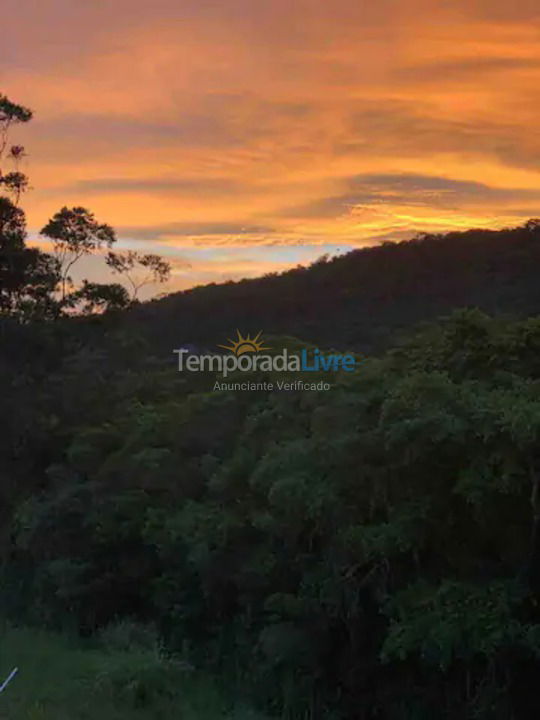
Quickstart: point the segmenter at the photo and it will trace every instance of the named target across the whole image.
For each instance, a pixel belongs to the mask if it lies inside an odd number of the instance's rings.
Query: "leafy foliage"
[[[111,269],[115,273],[124,275],[128,280],[131,286],[132,292],[132,300],[136,300],[139,290],[147,284],[158,283],[164,283],[169,279],[171,271],[170,264],[158,255],[149,253],[145,254],[134,251],[129,251],[124,254],[109,252],[106,259],[106,263]]]
[[[84,257],[110,247],[117,241],[113,228],[106,224],[98,222],[92,212],[83,207],[63,208],[53,216],[41,231],[42,236],[52,243],[53,255],[26,246],[26,230],[24,213],[18,206],[22,194],[29,189],[29,180],[20,168],[27,153],[22,145],[12,145],[8,152],[9,133],[13,126],[31,121],[33,115],[31,111],[0,94],[0,166],[5,156],[14,166],[14,170],[6,173],[0,169],[0,190],[12,196],[12,200],[0,195],[0,313],[13,317],[22,322],[41,317],[54,318],[64,314],[94,314],[123,309],[131,303],[125,287],[115,283],[101,284],[86,280],[76,289],[70,273],[76,264]],[[131,251],[124,256],[109,254],[107,262],[114,272],[123,272],[134,289],[131,301],[135,300],[138,289],[149,282],[165,282],[170,277],[170,264],[155,254],[141,255]],[[143,278],[136,279],[130,274],[136,264],[148,272]]]
[[[347,717],[509,718],[537,705],[527,685],[538,670],[540,644],[540,550],[537,488],[540,421],[540,373],[535,349],[540,341],[540,325],[535,318],[518,322],[491,318],[474,311],[461,311],[382,357],[364,360],[356,373],[335,376],[332,392],[207,393],[213,378],[186,378],[160,365],[149,349],[125,359],[120,325],[99,362],[86,363],[72,342],[85,327],[67,322],[64,339],[44,384],[37,379],[26,406],[47,430],[46,439],[38,433],[28,439],[34,464],[13,463],[25,489],[6,493],[8,531],[4,541],[5,610],[18,618],[59,628],[74,625],[84,634],[98,632],[121,619],[128,625],[110,637],[130,637],[129,623],[153,623],[165,648],[226,677],[228,686],[255,699],[269,711],[291,717],[322,717],[334,710]],[[120,675],[108,678],[109,688],[124,686]]]
[[[70,208],[64,207],[53,217],[41,231],[43,236],[52,240],[54,249],[61,269],[62,300],[66,298],[67,286],[71,283],[70,272],[72,268],[82,257],[100,249],[104,246],[111,247],[116,240],[114,230],[108,225],[97,222],[93,214],[86,209],[81,207]]]
[[[209,347],[238,327],[298,337],[324,347],[350,349],[369,354],[393,347],[411,328],[423,322],[434,321],[458,308],[478,308],[489,314],[510,314],[519,318],[540,313],[540,295],[537,272],[540,261],[540,223],[531,219],[520,227],[497,230],[472,229],[467,231],[417,236],[411,240],[358,249],[313,265],[259,278],[203,286],[176,293],[138,308],[130,319],[134,332],[144,334],[163,354],[168,353],[181,336],[184,342]],[[471,329],[471,343],[476,331]],[[482,342],[480,333],[475,343]]]
[[[217,672],[231,690],[283,718],[503,720],[539,717],[540,703],[535,688],[540,659],[540,320],[487,315],[478,308],[527,314],[538,310],[539,221],[495,234],[483,231],[418,238],[410,243],[375,248],[261,280],[199,289],[120,313],[130,302],[124,287],[88,282],[73,288],[69,271],[84,254],[111,249],[116,234],[84,208],[64,208],[43,228],[58,257],[27,247],[24,213],[10,199],[0,197],[0,375],[4,424],[0,439],[0,609],[12,620],[75,632],[129,652],[100,675],[94,690],[132,710],[177,701],[178,661]],[[356,372],[328,374],[332,391],[213,392],[214,373],[176,373],[171,351],[182,340],[216,345],[228,324],[273,328],[286,333],[269,344],[298,349],[301,337],[325,347],[361,348],[385,345],[394,333],[463,303],[471,305],[422,328],[384,354],[363,359]],[[165,279],[169,266],[154,255],[108,254],[110,269],[128,275],[141,268],[153,280]],[[1,96],[0,131],[31,116]],[[247,379],[273,381],[273,374],[259,370]],[[131,277],[134,296],[142,280]]]

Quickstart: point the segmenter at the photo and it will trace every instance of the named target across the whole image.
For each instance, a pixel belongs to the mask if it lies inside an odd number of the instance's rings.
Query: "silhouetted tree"
[[[0,312],[29,318],[41,314],[48,316],[55,315],[58,309],[53,297],[59,278],[59,267],[55,259],[36,248],[27,248],[26,243],[26,229],[24,212],[13,204],[8,198],[0,197]]]
[[[132,290],[132,301],[136,301],[139,290],[146,285],[156,283],[165,283],[170,277],[171,271],[171,267],[169,263],[159,256],[154,254],[143,254],[133,251],[129,251],[125,253],[119,253],[109,252],[106,259],[106,263],[111,269],[113,273],[121,274],[127,279],[131,286]]]
[[[104,247],[111,247],[116,241],[115,232],[111,226],[97,222],[93,214],[88,210],[82,207],[68,208],[64,207],[53,217],[41,231],[41,235],[52,240],[54,251],[61,268],[60,292],[62,301],[66,300],[67,288],[72,285],[72,280],[69,274],[73,267],[82,257],[90,254]]]
[[[68,295],[68,302],[69,306],[78,312],[85,315],[100,312],[104,312],[125,309],[130,303],[130,297],[125,287],[117,283],[95,283],[84,280],[82,287],[73,292]]]
[[[98,222],[92,212],[83,207],[63,208],[53,216],[41,231],[41,235],[52,242],[54,257],[27,248],[24,214],[16,209],[22,195],[29,187],[28,177],[21,171],[21,162],[27,156],[23,145],[12,145],[8,152],[9,132],[13,126],[31,121],[33,115],[32,111],[0,94],[0,188],[13,197],[14,204],[6,198],[2,198],[2,253],[0,310],[13,312],[15,303],[19,308],[28,307],[28,302],[22,303],[21,298],[33,296],[35,305],[40,297],[48,308],[52,301],[51,292],[61,296],[53,303],[57,314],[62,311],[87,313],[127,307],[128,292],[116,283],[101,284],[84,280],[82,287],[74,291],[71,271],[79,260],[104,248],[111,248],[117,239],[112,226]],[[152,282],[164,283],[170,275],[170,264],[155,254],[142,254],[131,251],[123,255],[111,253],[105,260],[112,271],[123,275],[130,284],[134,302],[141,287]],[[13,163],[14,171],[2,173],[1,165],[5,157]],[[36,282],[36,287],[32,291],[31,282]]]
[[[29,122],[33,116],[32,111],[24,106],[14,103],[4,95],[0,94],[0,186],[4,186],[7,192],[12,193],[17,204],[22,193],[28,189],[28,178],[20,170],[20,162],[25,156],[24,146],[15,145],[10,148],[8,155],[15,165],[15,171],[5,174],[2,170],[2,163],[8,146],[10,129],[16,125]]]

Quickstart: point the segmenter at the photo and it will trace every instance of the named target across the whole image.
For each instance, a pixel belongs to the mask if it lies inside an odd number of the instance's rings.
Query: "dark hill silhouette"
[[[522,316],[540,313],[540,220],[530,220],[523,226],[495,231],[479,229],[436,235],[423,234],[412,240],[360,249],[333,259],[323,258],[307,268],[299,267],[287,272],[254,279],[202,286],[141,305],[131,313],[131,320],[156,348],[165,351],[190,342],[212,348],[237,328],[244,332],[292,335],[328,347],[352,348],[365,352],[385,348],[397,334],[419,323],[447,314],[457,307],[476,306],[489,313]]]

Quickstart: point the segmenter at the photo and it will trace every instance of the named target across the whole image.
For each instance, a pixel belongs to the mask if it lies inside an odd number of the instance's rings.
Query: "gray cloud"
[[[537,0],[517,0],[514,2],[508,2],[508,0],[469,0],[463,7],[464,12],[468,15],[477,16],[479,19],[493,22],[498,21],[516,22],[522,20],[532,20],[540,16],[540,9]]]
[[[273,228],[265,226],[240,224],[241,223],[217,222],[200,223],[179,222],[140,227],[135,226],[129,227],[125,226],[118,228],[118,236],[135,240],[152,240],[162,238],[169,235],[182,237],[203,236],[237,235],[268,234],[275,232]]]
[[[43,140],[44,150],[55,141],[71,154],[77,144],[81,153],[85,152],[85,141],[89,144],[88,151],[94,154],[103,152],[111,154],[129,148],[139,148],[177,146],[218,146],[222,147],[240,145],[242,138],[225,116],[214,113],[201,112],[193,114],[182,114],[177,121],[155,122],[136,120],[127,116],[101,115],[64,115],[58,119],[42,120],[37,115],[34,126]]]
[[[197,111],[187,111],[184,98],[179,95],[176,99],[172,89],[169,94],[176,107],[171,118],[163,122],[135,118],[129,115],[85,114],[72,113],[44,119],[37,114],[32,126],[37,138],[32,141],[35,152],[42,159],[53,161],[86,157],[92,159],[116,155],[133,149],[166,148],[212,149],[216,152],[233,149],[243,149],[248,144],[263,139],[280,138],[284,128],[292,125],[305,125],[310,114],[317,111],[310,104],[268,100],[252,92],[234,93],[207,92],[197,99]]]
[[[414,157],[429,156],[435,153],[458,153],[462,157],[482,156],[490,158],[496,158],[504,164],[516,167],[537,169],[540,162],[540,140],[537,133],[531,133],[530,128],[520,126],[517,119],[515,123],[481,118],[476,121],[469,119],[455,120],[435,115],[433,107],[419,101],[415,102],[390,100],[377,102],[361,101],[350,112],[347,130],[332,148],[337,155],[347,156],[354,154],[400,157]],[[532,103],[540,101],[540,93],[529,93],[525,101]]]
[[[502,202],[518,202],[526,200],[537,201],[540,210],[540,190],[504,189],[492,187],[483,183],[450,179],[441,177],[415,174],[363,174],[346,178],[342,182],[347,191],[342,194],[318,199],[312,202],[282,210],[279,214],[284,217],[332,218],[347,212],[349,208],[359,205],[369,205],[402,204],[445,208],[470,206],[480,203],[484,205],[495,205]]]
[[[240,191],[245,193],[247,189],[240,183],[230,178],[210,178],[186,177],[184,178],[145,179],[119,178],[105,178],[89,180],[82,180],[68,187],[70,191],[78,191],[88,194],[98,194],[111,192],[118,193],[135,193],[140,192],[165,194],[169,193],[191,195],[205,194],[205,196],[235,194]],[[54,192],[58,193],[64,191],[64,187]]]
[[[446,83],[450,80],[462,80],[470,76],[474,77],[479,75],[516,70],[540,70],[540,62],[539,58],[481,57],[470,57],[470,58],[453,61],[433,61],[420,64],[402,67],[395,71],[395,76],[399,79],[418,81],[435,81],[440,83],[442,78]]]

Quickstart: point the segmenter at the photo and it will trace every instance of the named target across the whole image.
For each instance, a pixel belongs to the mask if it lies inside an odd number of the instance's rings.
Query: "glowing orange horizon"
[[[152,6],[139,0],[77,4],[67,0],[44,0],[25,18],[24,3],[7,2],[0,90],[34,109],[37,118],[15,136],[29,149],[27,168],[34,190],[24,199],[31,230],[34,234],[61,205],[83,204],[116,228],[124,247],[150,246],[175,261],[171,289],[277,271],[325,252],[411,236],[417,231],[439,231],[477,226],[499,227],[521,223],[540,214],[540,142],[536,128],[540,94],[539,9],[529,0],[518,0],[510,7],[501,0],[456,0],[451,6],[432,0],[382,0],[374,7],[348,0],[325,4],[312,0],[255,4],[246,0],[226,0],[210,7],[195,1],[157,0]]]

